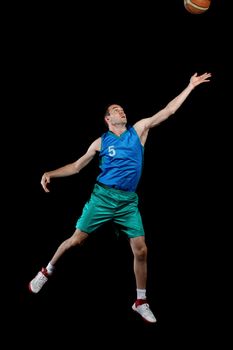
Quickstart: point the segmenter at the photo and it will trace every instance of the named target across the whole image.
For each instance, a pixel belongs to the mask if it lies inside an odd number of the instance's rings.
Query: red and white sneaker
[[[48,280],[49,275],[46,269],[47,268],[42,268],[35,277],[33,278],[29,284],[29,290],[33,293],[37,293],[41,290],[44,285]]]
[[[146,299],[137,299],[133,305],[132,308],[135,312],[139,313],[143,319],[147,322],[151,323],[155,323],[157,321],[154,315],[150,309],[149,304],[148,304]]]

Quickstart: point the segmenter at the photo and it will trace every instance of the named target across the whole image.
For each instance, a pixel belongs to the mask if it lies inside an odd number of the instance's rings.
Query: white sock
[[[53,272],[55,268],[56,267],[49,262],[46,268],[47,271],[50,276]]]
[[[136,289],[137,293],[137,299],[146,299],[146,289]]]

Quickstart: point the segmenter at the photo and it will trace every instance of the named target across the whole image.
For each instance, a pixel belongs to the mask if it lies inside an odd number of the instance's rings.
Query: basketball
[[[200,14],[204,13],[209,9],[211,2],[211,0],[184,0],[184,6],[187,11],[192,14]]]

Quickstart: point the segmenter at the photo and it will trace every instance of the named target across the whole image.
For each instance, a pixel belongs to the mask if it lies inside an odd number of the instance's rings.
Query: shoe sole
[[[31,287],[31,283],[29,283],[28,286],[29,291],[34,294],[38,293],[36,292],[34,292]]]

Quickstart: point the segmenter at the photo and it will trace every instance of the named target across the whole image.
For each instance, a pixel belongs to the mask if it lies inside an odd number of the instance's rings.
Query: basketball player
[[[141,119],[132,126],[127,126],[127,118],[122,106],[115,104],[111,105],[107,108],[104,118],[109,130],[91,144],[84,155],[74,162],[43,174],[41,184],[45,192],[49,192],[49,182],[54,178],[69,176],[79,173],[98,153],[100,160],[100,172],[97,178],[90,198],[85,205],[81,215],[78,219],[74,233],[60,244],[52,258],[46,267],[41,269],[29,284],[30,292],[38,293],[54,272],[55,266],[60,257],[72,247],[80,245],[98,228],[105,223],[111,220],[127,235],[134,256],[134,271],[136,283],[136,299],[131,308],[149,323],[155,323],[156,319],[149,305],[146,294],[147,272],[147,247],[145,241],[145,235],[141,216],[138,207],[138,197],[136,190],[142,171],[144,146],[148,136],[149,131],[175,113],[196,86],[210,81],[211,73],[205,73],[198,76],[196,72],[191,78],[186,88],[164,108],[149,118]]]

